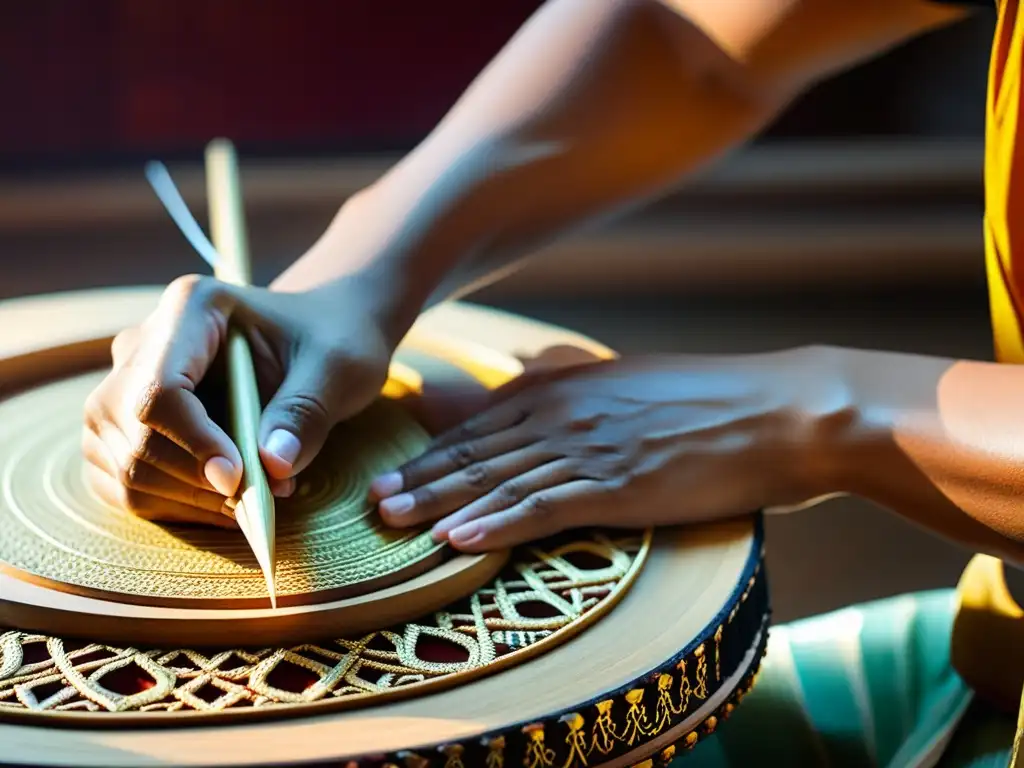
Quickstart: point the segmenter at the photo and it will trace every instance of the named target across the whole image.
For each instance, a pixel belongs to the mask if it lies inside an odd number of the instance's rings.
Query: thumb
[[[327,369],[316,355],[299,356],[289,371],[284,381],[265,409],[261,421],[261,457],[268,473],[274,480],[284,480],[295,476],[309,465],[322,448],[329,432],[338,420],[329,405],[331,400],[328,394],[331,383]]]

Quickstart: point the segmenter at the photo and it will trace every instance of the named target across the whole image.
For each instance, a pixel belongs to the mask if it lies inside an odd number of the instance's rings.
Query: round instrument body
[[[278,582],[290,585],[279,596],[280,608],[270,609],[261,573],[241,534],[217,530],[172,531],[107,508],[85,489],[78,449],[84,399],[109,362],[109,345],[116,332],[139,323],[155,306],[160,293],[152,289],[130,289],[8,301],[0,310],[0,324],[19,331],[0,338],[0,377],[10,395],[0,403],[0,519],[9,534],[0,545],[0,624],[121,644],[170,644],[187,647],[236,644],[242,633],[252,645],[296,644],[314,638],[369,631],[436,610],[469,594],[495,576],[507,561],[507,552],[451,557],[429,539],[429,534],[388,531],[367,522],[365,491],[374,473],[395,467],[380,461],[353,461],[350,441],[361,440],[373,456],[391,452],[411,459],[430,437],[393,402],[378,403],[363,432],[378,424],[387,436],[375,440],[344,424],[325,448],[325,463],[361,471],[359,477],[330,478],[329,467],[312,467],[313,485],[337,487],[312,493],[328,499],[329,512],[305,527],[288,518],[288,499],[280,509]],[[485,386],[514,375],[493,369],[489,383],[472,374],[473,351],[450,345],[424,351],[411,340],[400,353],[385,391],[393,401],[421,392],[425,386]],[[207,593],[201,593],[205,573],[216,573]],[[297,568],[289,559],[289,551],[302,561]],[[137,590],[133,578],[146,585]]]
[[[169,712],[140,719],[111,712],[45,712],[0,705],[0,764],[42,766],[242,766],[318,765],[475,767],[633,766],[648,760],[665,762],[715,729],[751,685],[767,640],[769,609],[759,516],[719,524],[660,530],[650,538],[612,598],[555,643],[528,648],[499,674],[478,674],[414,695],[375,699],[372,706],[332,706],[323,702],[248,709],[242,716],[206,717],[201,713]],[[376,630],[409,619],[410,602],[421,615],[433,612],[493,579],[507,561],[505,553],[495,557],[457,557],[432,570],[379,592],[323,605],[269,609],[215,610],[145,606],[71,594],[0,573],[0,685],[19,668],[5,661],[3,629],[40,632],[50,649],[61,644],[53,635],[94,641],[169,645],[168,631],[180,644],[173,647],[257,645],[304,642],[337,630],[336,616],[349,616],[348,632]],[[5,383],[18,387],[93,367],[105,357],[112,334],[139,321],[156,303],[155,288],[80,293],[0,304],[0,324],[14,331],[0,343],[0,366]],[[428,311],[409,335],[397,359],[427,382],[464,378],[493,386],[517,375],[525,365],[560,347],[607,358],[609,350],[573,333],[499,312],[453,302]]]

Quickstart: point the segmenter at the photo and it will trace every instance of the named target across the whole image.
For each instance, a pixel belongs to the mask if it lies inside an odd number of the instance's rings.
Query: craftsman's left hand
[[[834,421],[841,421],[846,405],[839,375],[833,375],[827,350],[808,348],[769,354],[712,358],[651,358],[595,363],[540,377],[541,381],[519,390],[435,440],[426,452],[393,473],[376,479],[371,490],[385,522],[399,528],[433,523],[434,537],[464,551],[475,552],[511,546],[581,526],[640,527],[701,521],[752,512],[765,506],[790,506],[830,491],[822,441]]]

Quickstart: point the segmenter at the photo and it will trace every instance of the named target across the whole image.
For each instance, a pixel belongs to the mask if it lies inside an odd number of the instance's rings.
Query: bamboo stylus
[[[230,431],[242,458],[243,471],[236,502],[235,517],[252,550],[266,581],[272,607],[276,608],[276,524],[274,499],[264,472],[258,446],[261,406],[252,354],[245,336],[233,325],[229,325],[225,350],[228,375]],[[206,240],[201,229],[192,217],[162,165],[154,163],[146,169],[155,190],[187,238],[213,267],[215,276],[223,282],[238,285],[249,285],[252,279],[236,152],[228,140],[218,139],[207,145],[205,158],[208,205],[213,246]]]
[[[274,499],[262,466],[258,443],[261,406],[252,354],[245,336],[231,324],[227,334],[227,361],[231,432],[242,458],[243,472],[235,514],[238,523],[247,539],[265,578],[272,606],[276,608],[276,527]],[[214,276],[224,282],[237,285],[250,285],[252,280],[236,153],[232,144],[225,140],[214,140],[206,148],[206,176],[210,224],[213,243],[220,257]]]

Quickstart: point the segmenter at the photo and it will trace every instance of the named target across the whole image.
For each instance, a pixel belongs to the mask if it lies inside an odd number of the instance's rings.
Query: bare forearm
[[[473,84],[431,135],[382,179],[345,206],[318,244],[275,283],[281,290],[302,290],[356,274],[397,311],[409,323],[429,298],[447,295],[513,263],[538,245],[659,194],[707,162],[747,139],[808,84],[953,15],[922,9],[916,0],[870,0],[854,5],[845,0],[751,0],[730,4],[712,0],[551,0],[525,25]]]
[[[842,436],[832,444],[842,447],[835,455],[833,489],[859,494],[971,549],[1024,565],[1024,409],[1020,408],[1024,391],[1024,367],[879,352],[835,350],[828,352],[840,370],[855,417],[833,436]]]
[[[445,294],[512,262],[543,241],[658,192],[689,171],[749,136],[774,114],[775,102],[762,104],[741,89],[740,69],[704,34],[656,2],[626,2],[603,0],[558,0],[542,9],[479,77],[428,139],[341,214],[315,250],[281,279],[282,285],[321,281],[333,272],[359,268],[358,252],[373,260],[383,251],[402,268],[389,270],[413,291]],[[346,219],[359,218],[365,243],[338,242],[354,230]]]

